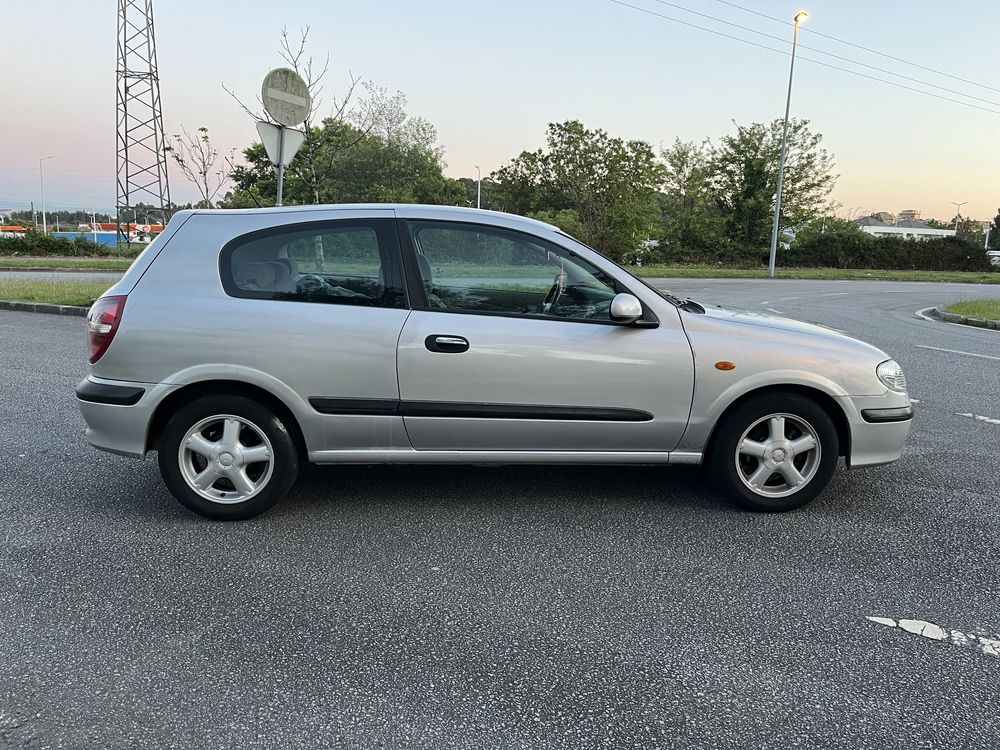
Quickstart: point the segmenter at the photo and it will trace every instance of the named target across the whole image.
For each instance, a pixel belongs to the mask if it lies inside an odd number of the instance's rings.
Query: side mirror
[[[643,310],[641,302],[634,295],[627,293],[619,293],[612,299],[610,307],[610,317],[612,321],[622,324],[630,324],[641,318],[643,314]]]

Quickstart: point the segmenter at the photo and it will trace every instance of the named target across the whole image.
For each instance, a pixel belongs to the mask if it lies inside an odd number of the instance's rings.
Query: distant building
[[[870,217],[866,217],[853,222],[864,232],[877,237],[887,237],[891,236],[900,237],[907,240],[923,241],[939,237],[954,237],[957,232],[953,229],[938,229],[932,228],[925,222],[919,220],[899,219],[894,224]]]
[[[27,230],[26,227],[18,225],[0,225],[0,237],[23,237]]]
[[[921,211],[914,209],[906,209],[899,212],[896,217],[897,221],[919,221],[921,218]]]

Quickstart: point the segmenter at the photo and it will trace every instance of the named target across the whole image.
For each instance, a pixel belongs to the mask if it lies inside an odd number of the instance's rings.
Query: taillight
[[[125,295],[103,297],[95,301],[91,307],[87,317],[87,326],[90,355],[89,361],[92,365],[99,360],[109,347],[120,324],[126,299]]]

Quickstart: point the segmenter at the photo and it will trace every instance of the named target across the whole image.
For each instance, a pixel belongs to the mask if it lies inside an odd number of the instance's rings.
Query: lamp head
[[[802,10],[797,13],[794,17],[794,22],[797,24],[806,20],[809,16],[808,11]]]

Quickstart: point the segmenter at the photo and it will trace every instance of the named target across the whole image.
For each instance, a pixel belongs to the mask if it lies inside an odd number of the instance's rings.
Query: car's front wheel
[[[298,457],[295,443],[282,419],[259,403],[243,396],[206,396],[190,402],[179,409],[165,425],[158,444],[158,459],[162,477],[169,490],[186,507],[199,514],[217,520],[238,520],[253,517],[270,508],[288,492],[297,477]]]
[[[830,482],[839,458],[839,442],[836,428],[827,412],[813,400],[796,393],[768,393],[748,400],[726,415],[718,427],[709,454],[709,464],[717,482],[723,490],[744,507],[758,511],[775,512],[795,509],[813,500]]]

